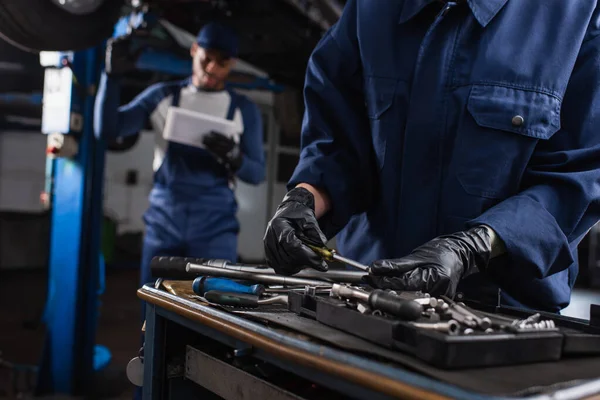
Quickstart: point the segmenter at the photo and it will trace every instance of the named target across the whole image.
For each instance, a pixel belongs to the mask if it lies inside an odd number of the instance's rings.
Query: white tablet
[[[239,142],[239,134],[237,126],[233,121],[195,111],[170,106],[168,110],[163,132],[163,136],[166,140],[202,148],[204,148],[202,141],[205,135],[212,131],[216,131],[234,139],[235,143]]]

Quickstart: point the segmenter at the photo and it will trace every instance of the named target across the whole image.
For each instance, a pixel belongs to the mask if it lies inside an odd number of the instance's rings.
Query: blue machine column
[[[39,372],[37,394],[49,393],[84,394],[92,387],[94,371],[111,357],[94,346],[99,307],[100,242],[103,204],[102,198],[105,145],[94,138],[93,129],[94,95],[100,72],[101,61],[99,48],[71,53],[43,53],[40,57],[42,64],[46,68],[45,75],[42,132],[55,137],[54,144],[48,144],[52,178],[49,198],[51,210],[51,230],[48,283],[48,297],[44,319],[47,327],[43,356]]]

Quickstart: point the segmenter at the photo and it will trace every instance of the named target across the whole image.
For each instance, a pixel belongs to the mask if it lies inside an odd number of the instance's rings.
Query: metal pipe
[[[326,272],[322,272],[311,269],[304,269],[293,276],[299,278],[314,279],[332,282],[357,283],[363,283],[362,279],[366,274],[360,271],[334,270],[330,270]],[[215,261],[222,261],[220,260],[208,260],[200,264],[194,264],[196,265],[211,266],[217,268],[221,268],[231,270],[248,272],[260,274],[277,275],[277,274],[273,269],[266,266],[256,265],[237,264],[221,263]]]
[[[291,291],[297,292],[301,292],[306,291],[306,286],[301,287],[271,287],[265,288],[265,293],[288,293]],[[331,291],[331,286],[322,287],[317,287],[311,286],[315,289],[315,293],[324,294],[329,294]]]
[[[294,276],[304,278],[313,279],[317,279],[330,282],[357,283],[364,283],[363,278],[366,274],[360,271],[334,270],[330,270],[326,272],[322,272],[311,269],[304,269]]]
[[[354,260],[341,256],[335,252],[332,254],[332,258],[337,261],[340,262],[347,264],[351,266],[359,269],[368,273],[370,271],[370,267],[366,265],[360,263]]]
[[[269,274],[259,273],[261,274],[246,271],[234,270],[228,268],[212,267],[198,264],[188,263],[186,267],[186,272],[197,274],[204,276],[211,276],[224,277],[243,280],[250,280],[256,282],[268,284],[297,286],[301,285],[318,286],[323,286],[327,284],[322,280],[316,280]]]

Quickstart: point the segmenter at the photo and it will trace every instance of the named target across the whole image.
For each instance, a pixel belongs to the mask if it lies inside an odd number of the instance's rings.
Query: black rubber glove
[[[135,64],[138,56],[132,52],[132,38],[129,34],[115,38],[112,38],[107,41],[105,57],[105,71],[108,76],[118,76],[131,71],[135,69]]]
[[[452,298],[455,294],[457,287],[461,279],[474,272],[485,270],[491,257],[492,246],[490,234],[486,227],[481,226],[465,231],[438,237],[419,247],[403,258],[392,260],[380,260],[372,263],[370,275],[365,278],[370,285],[378,288],[411,291],[421,291],[429,293],[433,296],[445,295]]]
[[[203,140],[203,144],[205,145],[207,150],[211,152],[217,159],[222,164],[229,170],[232,172],[236,172],[241,167],[243,156],[240,150],[239,144],[236,143],[232,138],[228,137],[221,133],[213,131],[206,135]]]
[[[294,188],[287,193],[275,214],[268,224],[264,239],[265,251],[267,262],[277,273],[288,275],[294,274],[307,267],[311,267],[320,271],[327,271],[328,267],[325,261],[304,243],[320,247],[325,246],[327,239],[320,229],[314,212],[314,195],[304,188]]]

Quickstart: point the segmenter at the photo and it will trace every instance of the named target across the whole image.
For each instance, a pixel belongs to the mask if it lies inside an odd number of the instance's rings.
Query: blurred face
[[[216,50],[202,48],[195,43],[191,47],[190,53],[193,59],[193,75],[192,79],[195,86],[203,89],[212,90],[220,90],[224,88],[225,81],[229,74],[235,62],[233,58],[224,57],[222,53]]]

